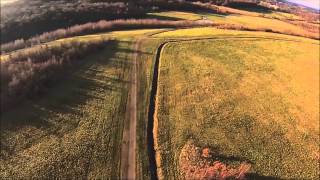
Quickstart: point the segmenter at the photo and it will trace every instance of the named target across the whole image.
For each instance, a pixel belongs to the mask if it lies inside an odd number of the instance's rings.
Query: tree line
[[[163,10],[200,10],[201,7],[194,6],[190,3],[196,0],[146,0],[67,0],[20,0],[1,8],[1,44],[16,40],[17,39],[26,39],[39,34],[61,28],[66,28],[73,25],[102,20],[109,20],[133,18],[145,18],[147,13],[156,9]],[[226,0],[201,0],[201,2],[209,2],[217,4],[221,4]]]
[[[37,34],[40,34],[47,31],[51,31],[60,28],[65,28],[77,24],[82,24],[88,22],[97,21],[102,19],[109,20],[139,17],[143,16],[145,14],[145,10],[135,4],[122,2],[98,2],[76,1],[60,1],[62,0],[55,1],[31,0],[23,3],[18,1],[17,4],[12,4],[1,8],[1,43],[5,43],[11,41],[22,38],[28,38]]]
[[[185,21],[173,21],[153,19],[128,19],[126,20],[117,20],[109,21],[103,20],[96,22],[91,22],[80,25],[71,26],[71,27],[63,29],[59,29],[54,31],[44,33],[26,40],[20,39],[2,45],[1,49],[2,53],[9,52],[15,50],[33,46],[34,45],[43,43],[63,38],[81,35],[92,34],[96,33],[122,29],[148,28],[162,28],[179,27],[183,27],[202,26],[213,25],[209,22]]]
[[[0,67],[1,87],[0,89],[1,105],[2,110],[8,110],[22,100],[28,97],[32,97],[40,93],[44,93],[52,84],[54,82],[58,80],[65,74],[66,70],[73,66],[81,59],[85,56],[99,50],[104,47],[104,45],[110,41],[106,39],[102,39],[98,40],[94,40],[89,42],[84,42],[74,41],[61,43],[51,46],[45,45],[25,51],[19,52],[9,55],[8,59],[1,61]]]

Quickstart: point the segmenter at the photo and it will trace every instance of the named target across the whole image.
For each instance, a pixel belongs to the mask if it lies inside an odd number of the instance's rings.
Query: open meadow
[[[215,23],[215,27],[216,26],[223,29],[248,30],[253,31],[262,31],[301,36],[315,38],[319,38],[319,23],[311,22],[306,22],[299,20],[299,17],[285,13],[281,12],[256,13],[252,15],[252,14],[243,13],[239,14],[238,13],[224,14],[213,13],[203,12],[190,12],[170,11],[166,12],[150,13],[151,15],[156,16],[163,18],[175,18],[179,20],[194,20],[205,19],[210,20]]]
[[[213,39],[180,41],[167,43],[161,52],[159,70],[158,87],[156,105],[155,132],[157,139],[156,149],[159,153],[157,161],[161,178],[166,179],[170,177],[181,178],[184,173],[186,179],[200,171],[201,166],[186,165],[181,154],[187,148],[190,141],[201,149],[209,148],[209,154],[206,160],[214,162],[218,160],[232,166],[239,166],[242,162],[251,164],[250,178],[257,179],[270,177],[288,179],[313,179],[319,176],[319,154],[318,150],[319,134],[319,42],[305,39],[297,39],[286,36],[281,37],[270,34],[263,36],[259,34],[251,33],[246,36],[213,36]],[[187,30],[177,30],[157,35],[163,37],[167,34],[176,34],[182,37]],[[193,36],[197,37],[202,34],[201,28],[193,32]]]
[[[160,1],[113,2],[84,0],[80,2],[49,1],[35,0],[20,10],[26,0],[19,0],[16,7],[12,1],[3,14],[1,27],[2,33],[7,35],[1,43],[0,68],[1,126],[0,179],[217,179],[259,180],[268,179],[318,179],[320,175],[319,89],[320,43],[318,14],[311,10],[283,5],[276,8],[271,4],[246,4],[242,6],[223,6],[222,1],[207,2],[179,1],[164,2]],[[17,23],[27,28],[23,33],[11,31]],[[33,27],[45,23],[44,27],[38,29]],[[65,18],[70,20],[62,23],[57,23]],[[46,20],[51,15],[53,24]],[[81,19],[79,14],[88,16]]]
[[[0,178],[30,178],[40,179],[48,177],[65,178],[104,178],[108,177],[115,178],[120,176],[120,158],[121,140],[125,121],[125,117],[128,89],[130,82],[130,73],[132,66],[132,55],[135,51],[134,46],[134,40],[131,36],[132,34],[141,35],[152,31],[137,30],[139,31],[115,32],[106,35],[113,39],[97,53],[89,55],[80,60],[78,64],[71,68],[60,81],[56,82],[44,96],[23,102],[19,107],[1,114],[1,159]],[[104,35],[80,37],[76,40],[87,41],[104,37]],[[152,49],[146,49],[150,52],[141,55],[147,59],[152,53]],[[149,63],[144,63],[140,66],[151,66],[152,60],[148,59]],[[52,47],[60,43],[60,42],[53,42]],[[67,39],[61,42],[72,41]],[[146,79],[147,75],[142,77]]]

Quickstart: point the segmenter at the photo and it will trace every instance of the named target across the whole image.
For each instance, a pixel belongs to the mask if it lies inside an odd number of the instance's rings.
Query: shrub
[[[102,20],[94,23],[90,22],[85,24],[72,26],[68,28],[64,29],[59,29],[51,32],[47,32],[29,39],[27,40],[16,40],[20,43],[16,43],[16,41],[8,43],[2,45],[1,48],[2,53],[8,52],[22,48],[29,47],[36,44],[43,43],[62,38],[70,37],[80,35],[89,34],[107,31],[114,30],[124,29],[143,28],[149,28],[172,27],[182,27],[201,26],[212,25],[212,23],[203,21],[204,22],[198,21],[171,21],[152,19],[130,19],[128,20],[120,20],[108,21]]]
[[[37,95],[41,92],[45,92],[51,85],[51,83],[58,79],[63,74],[66,67],[71,66],[82,56],[86,55],[104,46],[107,40],[98,40],[84,43],[75,41],[64,43],[50,47],[46,46],[29,51],[23,51],[14,55],[9,56],[9,58],[1,63],[1,69],[0,73],[1,79],[1,105],[5,111],[21,100],[29,96]]]
[[[180,170],[185,179],[210,179],[217,180],[236,179],[241,180],[245,179],[246,173],[248,173],[251,167],[250,164],[243,162],[237,167],[233,167],[229,166],[224,163],[217,161],[212,162],[212,158],[214,158],[215,154],[211,153],[209,148],[204,148],[201,154],[200,148],[194,145],[193,141],[188,141],[182,149],[179,159]]]
[[[128,4],[127,2],[89,2],[85,0],[78,1],[74,0],[57,0],[55,1],[33,0],[28,2],[18,1],[10,5],[5,5],[1,10],[1,42],[4,43],[15,40],[15,39],[28,38],[47,31],[51,31],[56,29],[63,28],[77,24],[81,24],[92,21],[97,21],[103,19],[112,20],[122,18],[141,17],[145,15],[145,8],[141,8],[135,3]]]

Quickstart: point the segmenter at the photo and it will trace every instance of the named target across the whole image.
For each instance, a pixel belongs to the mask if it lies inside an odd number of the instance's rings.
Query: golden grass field
[[[120,171],[120,154],[119,150],[121,142],[123,124],[127,93],[131,56],[133,45],[132,38],[125,38],[121,41],[112,41],[100,53],[84,58],[81,65],[68,74],[65,79],[57,84],[46,96],[36,100],[25,102],[17,108],[1,115],[1,156],[0,177],[5,179],[9,178],[38,178],[93,178],[119,177]],[[90,40],[91,36],[85,39]]]
[[[28,51],[36,51],[43,46],[55,46],[67,41],[80,41],[87,42],[102,39],[112,40],[100,52],[83,58],[80,64],[70,70],[62,81],[58,82],[44,95],[32,100],[26,100],[14,109],[1,114],[1,134],[0,179],[43,179],[47,178],[70,179],[119,179],[121,172],[121,145],[132,66],[132,57],[135,51],[134,47],[138,38],[141,43],[138,54],[137,69],[138,76],[137,105],[137,124],[136,175],[137,179],[150,179],[147,135],[148,119],[153,73],[157,49],[162,42],[177,41],[166,44],[161,53],[155,111],[154,130],[159,179],[183,179],[181,157],[186,151],[183,147],[191,147],[209,153],[206,162],[220,161],[231,167],[236,167],[245,162],[252,165],[247,179],[279,178],[284,179],[317,179],[319,175],[319,55],[320,42],[316,40],[298,36],[313,36],[317,33],[293,24],[293,21],[301,21],[300,17],[283,12],[261,13],[227,8],[228,15],[174,11],[151,13],[153,17],[198,20],[205,17],[218,24],[242,26],[256,31],[251,31],[224,29],[212,27],[200,27],[184,29],[149,29],[117,31],[62,39],[1,55],[1,61],[5,61],[11,54]],[[273,33],[263,31],[270,28]]]
[[[270,34],[266,37],[259,34],[250,33],[250,38],[227,37],[223,36],[213,40],[197,40],[186,42],[175,42],[167,44],[161,54],[157,100],[157,128],[158,151],[160,155],[158,161],[161,167],[161,177],[165,179],[172,177],[181,178],[179,167],[179,155],[184,145],[191,139],[200,147],[211,147],[213,159],[221,161],[231,165],[236,165],[242,162],[246,162],[252,164],[250,177],[259,179],[265,177],[296,179],[313,179],[319,176],[319,154],[318,150],[319,134],[319,41],[302,40],[274,37]],[[181,35],[188,30],[180,30],[177,34]],[[162,37],[175,31],[157,35]],[[199,31],[194,31],[195,37]]]
[[[319,38],[319,24],[317,24],[301,21],[300,22],[301,18],[295,15],[290,14],[281,12],[261,13],[239,13],[238,11],[234,12],[232,10],[230,14],[223,15],[212,13],[196,13],[190,12],[168,11],[170,12],[151,13],[154,15],[161,17],[165,17],[182,19],[187,20],[195,20],[200,19],[204,17],[223,27],[227,29],[232,27],[237,28],[243,28],[252,30],[257,31],[270,31],[285,34],[301,36]],[[304,27],[297,24],[304,22]],[[227,9],[232,9],[231,7]]]
[[[55,46],[68,41],[92,41],[104,38],[113,40],[100,52],[83,58],[82,63],[70,71],[64,80],[56,84],[46,95],[34,100],[24,102],[16,108],[1,115],[1,141],[0,178],[34,178],[39,179],[47,177],[64,178],[80,178],[99,179],[120,177],[120,152],[123,127],[129,82],[132,57],[135,38],[145,38],[149,34],[164,31],[160,29],[153,29],[151,30],[140,30],[118,31],[100,34],[75,37],[49,42],[47,46]],[[149,94],[151,83],[151,70],[153,66],[153,54],[160,42],[156,39],[146,39],[142,43],[138,61],[139,71],[138,75],[139,81],[139,104],[138,109],[137,166],[137,177],[144,179],[149,179],[149,160],[146,148],[147,109],[149,101]],[[41,45],[13,52],[10,54],[26,51],[36,51]]]
[[[75,72],[71,74],[49,92],[45,97],[35,101],[26,102],[19,107],[10,112],[3,114],[1,118],[1,143],[2,143],[0,176],[5,179],[15,178],[20,179],[28,178],[26,179],[59,178],[91,178],[118,177],[119,171],[119,153],[120,143],[118,140],[121,136],[124,116],[122,107],[126,104],[128,69],[128,59],[126,53],[121,52],[116,48],[129,48],[131,44],[122,43],[114,45],[109,45],[110,50],[105,50],[96,55],[88,57],[83,61],[87,62]],[[110,54],[113,50],[114,54]]]

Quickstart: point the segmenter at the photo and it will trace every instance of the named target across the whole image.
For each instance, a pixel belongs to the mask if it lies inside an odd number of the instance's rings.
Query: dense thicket
[[[21,0],[1,8],[1,44],[18,39],[26,39],[39,34],[61,28],[65,28],[73,25],[102,20],[108,20],[134,18],[144,18],[147,12],[155,10],[205,10],[205,8],[193,5],[193,4],[178,0],[166,1],[168,0],[67,0],[55,0],[57,1],[49,0]],[[219,2],[222,0],[217,0],[213,2]]]
[[[191,2],[207,2],[212,4],[225,5],[236,2],[250,2],[261,5],[266,7],[265,10],[276,8],[280,10],[293,13],[304,17],[310,21],[317,21],[319,18],[319,12],[311,12],[305,8],[288,3],[281,2],[274,0],[193,0],[112,0],[19,0],[19,1],[1,8],[1,44],[21,38],[26,39],[39,34],[61,28],[65,28],[73,25],[102,20],[108,20],[132,18],[144,18],[147,12],[157,10],[189,10],[196,11],[211,10],[202,6],[197,6]]]
[[[92,22],[80,25],[76,25],[69,28],[63,29],[59,29],[51,32],[47,32],[29,39],[27,40],[20,39],[13,42],[8,43],[1,45],[1,52],[7,52],[27,47],[38,44],[43,43],[62,38],[70,37],[80,35],[102,32],[119,29],[145,28],[150,28],[181,27],[185,27],[198,26],[211,25],[211,22],[201,21],[171,21],[152,19],[130,19],[128,20],[121,20],[107,21],[103,20],[96,22],[92,23]]]
[[[97,21],[103,19],[109,20],[122,18],[121,19],[127,18],[140,17],[145,14],[145,9],[139,6],[135,3],[119,2],[89,2],[86,0],[79,1],[71,0],[68,1],[64,0],[51,1],[39,0],[22,0],[1,8],[1,43],[11,41],[22,38],[28,38],[37,34],[40,34],[47,31],[51,31],[60,28],[65,28],[72,25],[85,23],[93,21]]]
[[[11,107],[21,100],[27,97],[31,97],[39,93],[43,93],[51,86],[53,82],[60,78],[64,73],[67,67],[74,65],[76,61],[83,58],[83,56],[103,48],[104,44],[107,43],[107,40],[94,40],[96,41],[84,42],[73,41],[51,46],[44,46],[27,51],[24,51],[10,55],[8,59],[1,62],[0,68],[1,86],[0,92],[1,100],[1,107],[5,110]]]

